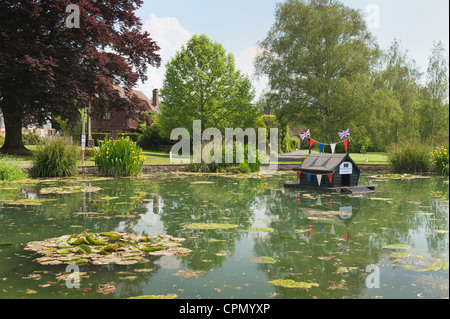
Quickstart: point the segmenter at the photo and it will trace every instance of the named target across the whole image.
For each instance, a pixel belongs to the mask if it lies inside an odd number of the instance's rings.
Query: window
[[[103,117],[103,120],[106,121],[110,121],[112,118],[112,113],[110,112],[106,112]]]

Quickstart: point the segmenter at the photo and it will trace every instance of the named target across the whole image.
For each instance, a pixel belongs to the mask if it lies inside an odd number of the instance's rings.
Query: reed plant
[[[69,140],[64,138],[58,138],[50,140],[44,140],[39,143],[36,150],[31,171],[31,175],[35,177],[65,177],[74,175],[78,173],[78,168],[77,164],[80,157],[80,148]]]
[[[123,137],[116,140],[107,140],[99,141],[99,147],[96,151],[95,158],[95,163],[100,174],[104,176],[134,176],[140,174],[145,158],[145,157],[141,155],[142,149],[136,145],[136,142],[131,141],[128,137],[123,139]]]
[[[431,172],[433,169],[433,164],[430,150],[427,145],[409,142],[407,142],[397,147],[392,147],[388,152],[388,156],[389,160],[392,165],[395,172],[402,173],[420,173]]]

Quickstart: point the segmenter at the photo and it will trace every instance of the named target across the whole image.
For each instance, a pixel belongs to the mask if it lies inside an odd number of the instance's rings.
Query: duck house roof
[[[296,170],[309,173],[319,172],[317,173],[332,173],[339,168],[340,164],[344,162],[351,162],[358,171],[361,171],[352,159],[346,154],[318,154],[314,153],[309,155]]]

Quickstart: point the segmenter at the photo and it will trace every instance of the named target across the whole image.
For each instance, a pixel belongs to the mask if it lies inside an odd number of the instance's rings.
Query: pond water
[[[176,294],[179,298],[202,299],[333,298],[449,298],[449,201],[448,178],[430,177],[407,180],[382,180],[363,177],[362,183],[377,185],[377,193],[366,195],[341,195],[283,188],[284,183],[296,181],[293,174],[246,178],[175,173],[146,175],[137,179],[107,179],[83,176],[64,180],[37,180],[0,186],[0,298],[126,298],[138,296]],[[187,239],[181,245],[192,250],[187,256],[147,256],[144,262],[133,265],[80,265],[79,270],[85,273],[78,288],[71,288],[57,276],[68,274],[66,265],[42,265],[32,260],[41,256],[24,249],[27,243],[84,231],[96,233],[113,231],[140,234],[166,234]],[[67,194],[40,194],[40,189],[65,185],[89,185],[101,188],[98,192]],[[189,223],[233,224],[238,227],[223,229],[197,229]],[[302,287],[290,288],[279,286],[283,279]]]

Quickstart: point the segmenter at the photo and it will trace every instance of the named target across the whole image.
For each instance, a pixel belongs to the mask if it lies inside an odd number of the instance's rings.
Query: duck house
[[[357,193],[361,194],[374,192],[375,186],[359,186],[359,182],[361,175],[361,170],[348,154],[318,154],[314,153],[309,155],[300,165],[297,169],[298,184],[286,184],[285,187],[304,188],[308,188],[329,191],[340,192]]]

